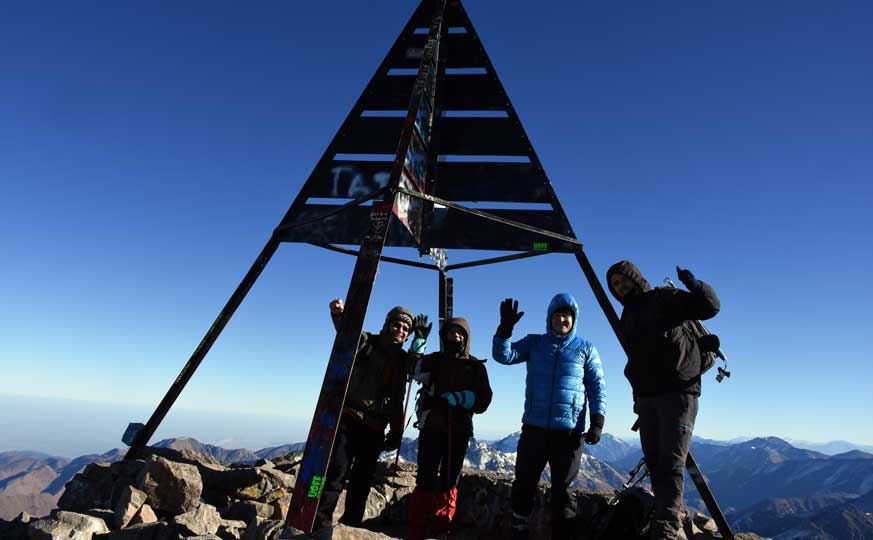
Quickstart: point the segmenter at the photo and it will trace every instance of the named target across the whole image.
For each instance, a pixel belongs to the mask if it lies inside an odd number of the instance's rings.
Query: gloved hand
[[[393,429],[389,429],[389,433],[385,436],[384,447],[384,451],[391,451],[399,449],[401,445],[402,437],[402,433]]]
[[[697,287],[697,280],[691,271],[687,269],[682,269],[677,265],[676,269],[678,278],[685,286],[689,291]]]
[[[500,303],[500,323],[497,330],[496,335],[504,339],[510,339],[514,325],[523,317],[524,312],[518,312],[518,302],[508,297]]]
[[[459,406],[469,410],[475,405],[475,393],[469,390],[463,390],[465,391],[445,392],[440,396],[445,399],[450,406]]]
[[[423,314],[419,314],[414,318],[413,327],[415,337],[426,340],[431,332],[433,324],[428,322],[428,317]]]
[[[585,442],[590,445],[594,445],[600,442],[603,427],[605,423],[605,416],[598,414],[591,414],[591,424],[585,435]]]
[[[573,428],[575,429],[571,430],[569,435],[570,437],[571,446],[572,450],[577,450],[581,446],[584,433],[578,428]]]

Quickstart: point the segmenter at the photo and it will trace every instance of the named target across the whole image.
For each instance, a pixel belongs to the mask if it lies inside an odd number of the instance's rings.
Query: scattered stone
[[[92,535],[110,532],[108,528],[102,519],[82,514],[65,511],[54,511],[52,516],[29,522],[28,533],[30,540],[55,540],[59,539],[70,540],[92,540]]]
[[[92,540],[176,540],[180,537],[176,532],[175,527],[165,522],[156,522],[156,523],[133,525],[121,530],[113,531],[107,534],[94,535]]]
[[[170,522],[175,523],[183,534],[198,535],[214,535],[218,530],[221,523],[221,518],[216,508],[206,503],[201,503],[193,510],[173,517]]]
[[[130,521],[128,526],[156,523],[158,519],[150,505],[144,503],[143,505]]]
[[[119,500],[115,508],[113,520],[113,528],[120,529],[127,527],[131,520],[139,511],[141,507],[145,504],[147,497],[146,493],[137,489],[132,486],[126,486],[121,493]]]
[[[273,518],[274,508],[270,505],[254,501],[245,500],[243,501],[237,501],[230,506],[223,514],[224,519],[239,520],[249,524],[255,518],[266,520]]]
[[[136,487],[146,493],[153,508],[158,511],[170,515],[184,513],[194,509],[198,502],[203,488],[200,474],[197,468],[193,465],[173,462],[158,456],[151,456],[136,482]]]
[[[264,520],[256,517],[247,527],[241,540],[280,540],[283,536],[284,523],[276,520]]]
[[[112,510],[100,508],[93,508],[80,513],[102,519],[110,528],[114,528],[114,520],[115,512]]]
[[[244,534],[244,530],[246,527],[246,522],[235,520],[228,520],[222,519],[217,533],[218,536],[225,540],[240,540]]]

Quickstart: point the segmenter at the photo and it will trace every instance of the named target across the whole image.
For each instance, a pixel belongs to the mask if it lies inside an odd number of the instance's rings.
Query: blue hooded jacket
[[[592,414],[606,415],[606,397],[604,373],[598,352],[590,342],[576,335],[579,318],[578,304],[570,294],[562,293],[555,296],[550,303],[547,313],[547,334],[530,334],[518,341],[512,342],[495,335],[493,339],[492,356],[496,362],[507,365],[525,362],[527,369],[523,423],[547,429],[560,430],[585,430],[587,405],[590,404]],[[574,313],[572,328],[566,336],[558,337],[550,330],[550,319],[554,312],[568,306]]]

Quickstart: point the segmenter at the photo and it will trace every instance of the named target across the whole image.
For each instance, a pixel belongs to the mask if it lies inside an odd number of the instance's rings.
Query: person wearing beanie
[[[442,351],[417,358],[413,378],[422,383],[417,404],[417,421],[415,425],[420,429],[417,462],[416,485],[410,500],[410,517],[407,540],[420,540],[448,532],[455,513],[457,498],[457,485],[461,469],[473,430],[472,416],[486,411],[493,397],[484,361],[470,355],[470,328],[464,318],[451,318],[445,322],[440,332]]]
[[[655,540],[674,540],[678,537],[684,488],[685,466],[698,409],[698,400],[701,390],[701,345],[687,329],[686,321],[710,319],[720,311],[720,302],[711,286],[695,278],[689,270],[676,268],[679,280],[687,287],[687,291],[671,287],[652,288],[635,265],[629,261],[620,261],[609,268],[606,278],[610,291],[623,306],[620,322],[621,333],[628,353],[628,360],[624,372],[633,389],[634,411],[639,415],[640,439],[655,498],[649,537]]]
[[[528,524],[538,483],[547,462],[551,471],[552,540],[569,540],[576,512],[571,485],[578,473],[583,449],[582,442],[598,444],[605,423],[606,401],[604,372],[598,352],[591,343],[577,335],[579,312],[578,304],[569,293],[555,295],[548,307],[546,321],[546,334],[530,334],[514,343],[510,341],[514,326],[525,313],[518,311],[518,301],[505,299],[500,306],[500,323],[493,338],[492,357],[498,363],[508,365],[525,363],[527,372],[521,435],[518,442],[515,476],[511,492],[512,521],[511,532],[513,540],[527,540],[530,534]],[[586,412],[589,406],[591,424],[586,433]]]
[[[377,335],[362,331],[337,431],[314,526],[318,538],[331,538],[333,529],[332,516],[343,488],[348,480],[345,510],[339,522],[359,528],[363,520],[366,502],[377,467],[378,459],[382,451],[399,449],[403,430],[403,403],[406,381],[412,365],[412,353],[423,354],[431,326],[424,315],[414,317],[408,309],[397,305],[388,312],[381,330]],[[329,304],[330,312],[335,328],[339,329],[344,307],[343,299],[334,299]],[[408,352],[403,350],[403,345],[413,332],[415,336]]]

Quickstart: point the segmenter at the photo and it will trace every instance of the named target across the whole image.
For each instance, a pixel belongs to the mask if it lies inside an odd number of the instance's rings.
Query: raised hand
[[[419,314],[414,318],[413,327],[416,339],[417,338],[426,340],[428,337],[432,329],[433,323],[428,323],[428,317],[423,314]]]
[[[697,286],[697,281],[695,277],[691,271],[687,269],[681,269],[677,264],[676,268],[677,274],[678,279],[685,285],[688,290],[691,290]]]
[[[344,310],[344,301],[339,298],[332,300],[329,304],[330,314],[333,316],[337,316],[342,314]]]

